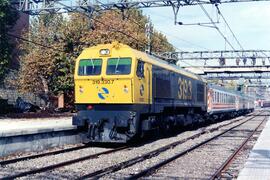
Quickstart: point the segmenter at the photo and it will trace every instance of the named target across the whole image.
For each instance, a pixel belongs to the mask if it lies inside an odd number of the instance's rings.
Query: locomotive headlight
[[[82,93],[84,92],[84,88],[81,86],[79,86],[79,92]]]
[[[123,91],[126,93],[128,93],[128,91],[129,91],[127,86],[125,84],[124,87]]]
[[[108,49],[101,49],[100,51],[100,55],[104,56],[105,55],[109,55],[110,54],[110,50]]]

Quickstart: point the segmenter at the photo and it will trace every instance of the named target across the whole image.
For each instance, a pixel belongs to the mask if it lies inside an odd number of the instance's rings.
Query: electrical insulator
[[[236,58],[236,65],[239,66],[240,62],[240,58]]]
[[[245,57],[244,56],[243,61],[243,62],[245,66],[247,62],[247,58]]]
[[[251,58],[252,62],[252,65],[255,66],[256,62],[256,58],[254,54]]]
[[[265,63],[265,59],[262,59],[262,64],[264,67]]]
[[[225,62],[225,58],[224,57],[220,57],[219,60],[219,62],[220,66],[224,66],[226,63]]]

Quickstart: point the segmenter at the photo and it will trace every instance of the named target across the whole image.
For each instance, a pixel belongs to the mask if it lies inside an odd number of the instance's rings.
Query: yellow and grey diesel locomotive
[[[147,132],[158,130],[167,130],[174,126],[184,126],[201,120],[202,115],[207,112],[206,82],[200,77],[167,62],[142,52],[136,50],[126,45],[114,41],[113,43],[100,45],[85,49],[78,58],[76,62],[75,77],[75,101],[78,112],[73,118],[73,124],[84,131],[85,136],[88,141],[95,142],[126,142]]]

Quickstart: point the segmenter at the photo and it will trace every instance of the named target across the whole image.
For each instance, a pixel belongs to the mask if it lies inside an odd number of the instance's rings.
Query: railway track
[[[73,151],[80,150],[85,148],[89,148],[89,146],[87,145],[84,145],[80,146],[69,148],[59,150],[43,153],[41,153],[33,155],[26,156],[10,159],[5,160],[1,161],[0,162],[0,166],[4,166],[10,164],[16,163],[22,161],[34,159],[47,156],[55,155],[63,153],[65,153]]]
[[[224,124],[212,129],[204,130],[196,134],[182,140],[174,142],[170,144],[144,154],[139,157],[136,157],[127,161],[96,171],[85,175],[79,178],[80,179],[93,178],[98,178],[103,176],[107,174],[115,172],[123,168],[126,168],[150,158],[157,156],[161,153],[176,146],[184,143],[188,141],[199,137],[202,135],[207,133],[216,131],[222,128],[238,122],[243,120],[244,121],[240,123],[229,129],[231,129],[235,128],[243,124],[256,117],[257,116],[250,116],[246,118],[241,118],[237,120]],[[80,158],[74,159],[56,164],[50,165],[43,167],[23,172],[13,175],[2,178],[3,179],[12,179],[26,176],[44,172],[73,164],[83,161],[91,159],[97,158],[102,155],[108,154],[126,149],[131,148],[127,146],[124,147],[121,147],[116,149],[110,150],[103,152],[91,155],[85,156]],[[136,178],[142,176],[143,176],[144,173],[136,175],[135,175],[129,178]],[[7,160],[6,164],[12,163],[13,162],[11,161],[16,162],[16,160]],[[41,154],[40,157],[45,156],[47,156]],[[26,159],[27,161],[27,157],[23,157]],[[226,133],[224,132],[219,135]],[[186,153],[189,152],[188,150]],[[184,151],[183,154],[185,154]],[[5,163],[4,161],[3,164]]]
[[[122,147],[106,151],[90,155],[75,159],[70,160],[55,164],[31,170],[23,172],[13,175],[1,178],[0,179],[3,180],[8,180],[17,178],[26,176],[35,174],[44,172],[58,168],[66,166],[83,161],[91,159],[98,158],[99,156],[108,154],[112,153],[126,149],[130,148],[126,146],[125,146],[123,147]]]
[[[211,142],[215,140],[225,134],[244,124],[249,121],[245,121],[223,132],[218,134],[213,137],[201,142],[201,143],[198,144],[193,146],[190,148],[181,152],[154,165],[141,171],[138,173],[132,175],[125,179],[135,179],[150,175],[161,168],[162,167],[179,158],[195,150],[196,150],[204,145],[206,145]],[[254,134],[263,123],[268,117],[265,117],[246,139],[234,152],[221,166],[212,176],[211,179],[215,179],[219,177],[225,169],[226,169],[243,147]]]
[[[218,169],[212,176],[210,179],[212,180],[222,178],[222,175],[233,162],[237,156],[245,146],[250,140],[253,136],[258,130],[267,119],[269,117],[265,117],[253,131],[248,136],[238,148],[234,151]]]

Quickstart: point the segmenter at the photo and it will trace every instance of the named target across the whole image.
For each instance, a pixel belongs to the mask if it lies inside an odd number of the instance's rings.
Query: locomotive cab
[[[123,47],[119,50],[119,44],[112,44],[110,49],[107,45],[105,50],[101,45],[94,48],[85,49],[79,57],[76,63],[75,82],[75,104],[124,104],[145,103],[149,103],[150,97],[150,92],[145,89],[150,83],[151,74],[150,71],[150,65],[146,64],[142,59],[131,55],[132,55],[131,49],[127,47],[127,49],[123,52]],[[140,86],[136,87],[138,83]]]

